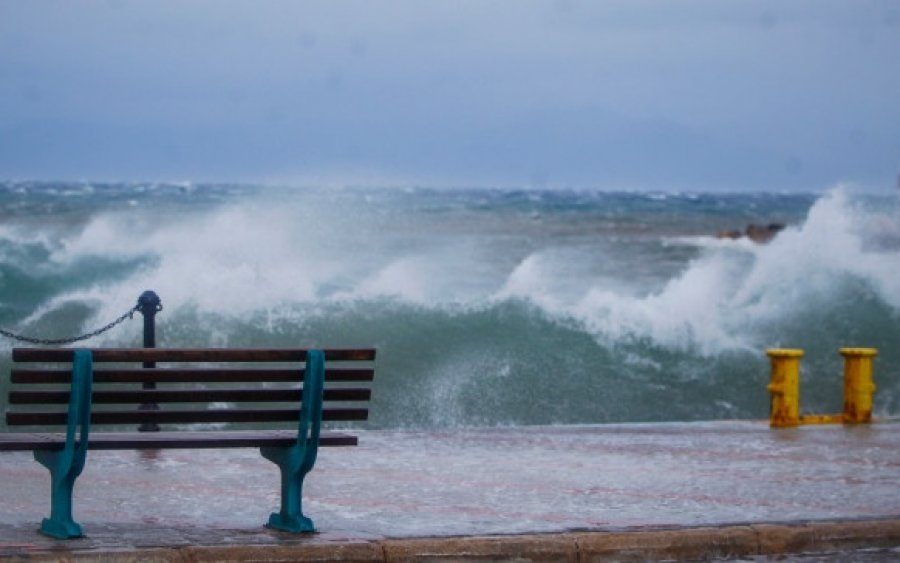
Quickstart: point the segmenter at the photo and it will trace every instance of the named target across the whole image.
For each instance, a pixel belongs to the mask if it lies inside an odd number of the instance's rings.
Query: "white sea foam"
[[[734,266],[730,261],[720,256],[693,261],[686,272],[672,281],[659,293],[644,297],[634,297],[610,292],[602,288],[593,288],[584,298],[574,313],[580,316],[588,327],[605,341],[618,341],[624,338],[646,338],[663,346],[687,349],[697,348],[704,353],[713,353],[723,349],[747,347],[729,327],[735,313],[728,307],[733,293]]]
[[[811,209],[805,222],[798,228],[788,229],[767,246],[759,248],[752,266],[744,275],[740,288],[734,299],[735,306],[761,316],[779,315],[799,305],[812,304],[826,305],[830,299],[838,297],[842,282],[854,280],[867,285],[879,298],[896,309],[900,309],[900,253],[897,249],[874,247],[868,244],[869,236],[867,225],[872,214],[850,204],[844,190],[835,190],[817,202]]]
[[[541,254],[530,255],[517,266],[497,296],[525,298],[554,314],[576,318],[603,343],[611,344],[626,339],[645,339],[666,347],[697,350],[704,354],[714,354],[726,350],[753,350],[760,346],[753,328],[761,323],[788,317],[804,307],[828,307],[841,297],[842,281],[854,280],[869,287],[875,295],[896,310],[900,310],[900,256],[897,247],[867,244],[868,240],[888,239],[900,228],[900,219],[879,215],[875,230],[870,228],[872,213],[851,205],[844,190],[836,189],[815,203],[802,226],[788,228],[768,244],[695,237],[677,239],[703,249],[700,257],[689,262],[681,273],[669,281],[660,291],[644,296],[634,294],[621,286],[611,286],[608,279],[590,285],[579,300],[549,292],[554,274]]]
[[[67,242],[64,249],[56,254],[58,259],[72,261],[91,255],[130,257],[145,256],[147,264],[115,286],[87,290],[85,294],[104,294],[107,302],[123,303],[133,299],[134,287],[152,288],[164,297],[166,306],[173,308],[194,307],[204,311],[238,315],[277,306],[287,301],[309,301],[315,299],[318,288],[339,273],[341,263],[323,256],[314,237],[303,231],[309,225],[297,221],[286,212],[275,208],[249,210],[236,207],[212,212],[201,217],[191,216],[189,221],[167,222],[157,229],[135,220],[133,216],[125,214],[100,217],[94,220],[76,237]]]
[[[851,279],[867,285],[879,299],[900,310],[900,249],[878,243],[900,232],[895,218],[855,207],[840,188],[815,202],[803,224],[788,228],[767,245],[693,237],[662,239],[665,245],[694,246],[699,254],[652,292],[638,292],[625,276],[591,275],[591,269],[573,263],[597,258],[560,249],[557,243],[538,244],[528,253],[512,245],[507,252],[521,252],[520,261],[501,261],[502,251],[482,249],[475,234],[461,229],[452,236],[417,235],[416,227],[402,228],[389,218],[375,216],[364,199],[359,208],[331,209],[310,199],[264,200],[210,209],[202,214],[175,215],[153,223],[146,214],[123,212],[98,215],[52,248],[52,261],[65,266],[93,256],[122,261],[139,260],[141,266],[122,265],[127,273],[101,285],[80,287],[54,297],[33,313],[32,319],[70,299],[102,303],[96,318],[108,318],[134,302],[137,287],[157,290],[169,310],[192,308],[200,312],[239,316],[300,304],[339,303],[386,298],[427,308],[484,309],[510,299],[530,301],[551,318],[578,322],[600,342],[610,344],[624,340],[645,340],[662,346],[711,354],[760,346],[754,328],[805,307],[821,306],[839,295],[842,282]]]

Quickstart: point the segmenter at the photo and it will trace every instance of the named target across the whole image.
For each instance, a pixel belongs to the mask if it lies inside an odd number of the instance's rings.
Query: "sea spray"
[[[0,197],[0,326],[43,337],[67,336],[101,326],[133,305],[142,290],[155,289],[166,307],[157,317],[160,346],[377,346],[379,350],[371,427],[428,427],[768,417],[768,346],[804,347],[801,405],[806,412],[840,411],[841,346],[876,346],[876,415],[900,414],[900,311],[897,198],[863,196],[838,189],[821,197],[791,194],[660,194],[494,190],[316,190],[225,186],[8,184]],[[767,245],[714,238],[718,231],[751,223],[782,222],[788,227]],[[90,341],[91,346],[140,345],[140,323],[134,320]]]

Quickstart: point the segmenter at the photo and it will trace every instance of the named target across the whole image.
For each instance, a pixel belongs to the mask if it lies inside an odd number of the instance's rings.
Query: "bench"
[[[356,446],[358,437],[345,432],[321,431],[321,421],[350,422],[366,420],[374,375],[375,349],[175,349],[153,348],[117,349],[15,348],[12,352],[13,365],[6,417],[8,431],[0,434],[0,451],[32,451],[36,460],[49,469],[51,476],[51,514],[41,524],[41,533],[60,539],[82,537],[82,527],[72,519],[72,489],[84,466],[87,450],[154,450],[172,448],[260,448],[263,456],[279,466],[281,474],[281,509],[271,515],[267,527],[290,532],[314,532],[313,522],[302,513],[302,487],[305,476],[314,466],[319,446]]]

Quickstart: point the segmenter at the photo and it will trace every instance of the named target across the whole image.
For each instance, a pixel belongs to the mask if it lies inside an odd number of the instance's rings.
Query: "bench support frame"
[[[316,532],[313,521],[302,513],[302,492],[304,479],[315,463],[318,449],[322,414],[322,395],[324,383],[324,356],[321,351],[311,350],[308,354],[303,386],[304,391],[296,444],[286,448],[272,447],[260,447],[261,455],[279,466],[281,477],[281,512],[271,514],[266,526],[273,529],[295,533]]]
[[[82,527],[72,518],[72,500],[74,483],[84,468],[88,443],[90,423],[92,376],[92,354],[85,350],[76,350],[74,355],[70,401],[68,409],[66,443],[62,450],[33,450],[34,458],[51,472],[51,516],[42,521],[40,532],[51,537],[62,539],[83,537]],[[80,425],[80,430],[78,444],[75,440],[76,431]]]

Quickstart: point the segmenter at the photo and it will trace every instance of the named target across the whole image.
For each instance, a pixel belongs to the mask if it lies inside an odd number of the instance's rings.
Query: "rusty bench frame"
[[[367,420],[371,388],[346,387],[350,384],[369,384],[374,378],[375,349],[221,349],[125,348],[119,349],[15,348],[6,420],[8,427],[33,427],[39,430],[0,433],[0,451],[32,451],[36,460],[49,469],[51,476],[51,516],[42,522],[40,532],[59,539],[82,537],[82,527],[72,519],[73,484],[84,468],[87,450],[259,447],[263,456],[279,466],[281,475],[281,511],[271,514],[267,527],[292,532],[315,532],[313,522],[302,513],[302,480],[313,467],[319,446],[356,446],[357,436],[344,432],[321,432],[321,421],[353,422]],[[152,432],[122,430],[122,426],[233,423],[275,425],[288,422],[297,424],[290,428],[201,430],[172,427]],[[177,404],[205,404],[203,408],[177,408]],[[113,430],[93,431],[96,425],[115,425]],[[210,403],[228,406],[208,409]],[[157,368],[157,363],[174,364]]]

